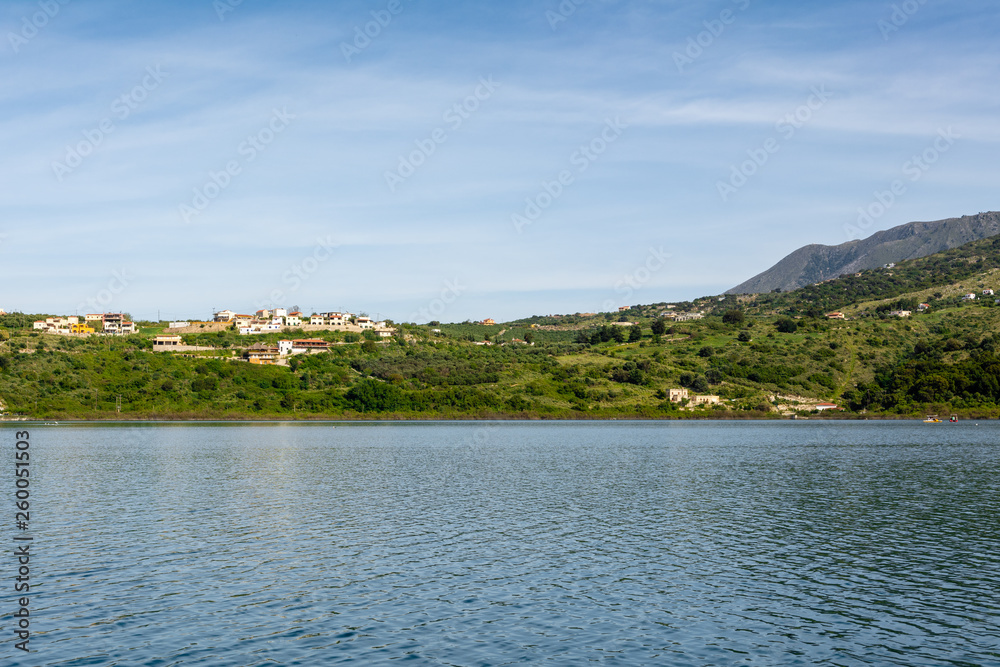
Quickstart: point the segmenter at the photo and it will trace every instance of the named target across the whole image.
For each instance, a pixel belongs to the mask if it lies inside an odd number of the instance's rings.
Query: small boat
[[[941,423],[942,421],[941,419],[937,418],[937,415],[927,415],[927,417],[922,421],[925,423]]]
[[[958,422],[958,418],[957,415],[954,414],[950,416],[949,423],[956,423]]]

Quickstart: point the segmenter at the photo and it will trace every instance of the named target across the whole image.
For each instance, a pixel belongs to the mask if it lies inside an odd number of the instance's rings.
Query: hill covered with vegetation
[[[242,347],[297,335],[240,336],[234,331],[184,335],[185,343],[210,349],[182,353],[153,351],[151,338],[164,324],[143,322],[139,334],[120,338],[58,336],[31,331],[30,322],[44,316],[0,316],[0,408],[7,418],[70,419],[696,418],[777,418],[790,415],[814,417],[820,403],[835,403],[840,410],[821,413],[825,417],[912,417],[932,413],[981,418],[1000,418],[1000,308],[982,291],[1000,287],[1000,239],[986,239],[938,254],[788,292],[707,297],[686,303],[637,305],[624,312],[537,317],[491,326],[472,323],[397,324],[398,334],[389,340],[333,331],[317,334],[332,343],[330,351],[290,357],[282,365],[259,366],[241,360]],[[669,389],[687,388],[689,395],[719,396],[718,405],[669,401]],[[664,316],[675,312],[701,312],[703,318],[674,323]],[[834,308],[846,313],[846,321],[825,317]],[[901,309],[914,311],[906,318],[890,314]],[[970,291],[981,295],[974,301],[961,300]],[[918,302],[931,305],[926,311],[916,311]]]

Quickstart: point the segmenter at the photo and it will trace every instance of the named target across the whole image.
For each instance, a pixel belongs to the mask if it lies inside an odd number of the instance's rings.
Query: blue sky
[[[160,3],[45,1],[2,3],[0,109],[4,150],[0,155],[0,309],[60,314],[124,310],[139,318],[203,318],[222,307],[243,312],[271,304],[319,311],[345,308],[402,321],[451,321],[599,310],[721,293],[807,243],[836,244],[913,220],[932,220],[999,209],[1000,10],[992,0],[800,3],[756,0],[697,2],[588,0],[433,3],[417,0],[354,2],[187,1]]]

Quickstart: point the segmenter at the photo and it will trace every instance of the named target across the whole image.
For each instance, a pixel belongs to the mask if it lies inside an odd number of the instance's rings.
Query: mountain
[[[771,292],[779,288],[784,292],[835,278],[846,273],[853,273],[905,260],[918,258],[947,250],[980,239],[1000,234],[1000,212],[987,212],[975,215],[930,222],[913,222],[875,233],[866,239],[856,240],[834,246],[811,244],[794,251],[769,269],[727,291],[727,295]]]

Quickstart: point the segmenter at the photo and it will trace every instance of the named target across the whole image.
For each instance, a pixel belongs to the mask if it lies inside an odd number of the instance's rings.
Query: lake
[[[29,665],[256,665],[329,664],[504,665],[518,663],[637,665],[1000,665],[1000,423],[814,422],[604,422],[68,425],[27,427],[31,430],[31,656],[13,649],[13,558],[0,560],[2,630],[1,663]],[[13,476],[14,424],[0,428],[6,545],[14,544]]]

